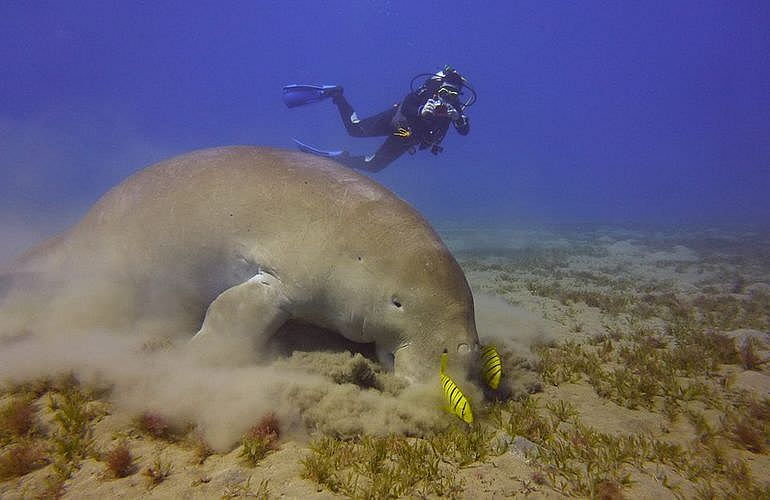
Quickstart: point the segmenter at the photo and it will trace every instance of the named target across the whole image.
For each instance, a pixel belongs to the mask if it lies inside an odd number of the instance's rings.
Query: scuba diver
[[[380,113],[361,120],[345,98],[342,86],[326,85],[288,85],[283,88],[283,100],[289,108],[300,106],[330,98],[337,107],[346,130],[352,137],[370,137],[387,136],[386,140],[374,154],[363,156],[352,155],[347,151],[326,151],[315,148],[294,139],[300,150],[321,156],[331,158],[349,167],[374,172],[380,171],[406,152],[413,154],[418,150],[429,149],[435,156],[442,151],[441,143],[451,123],[459,134],[465,136],[469,131],[469,120],[464,111],[476,101],[476,93],[467,80],[449,65],[437,73],[424,73],[416,75],[411,81],[409,94],[399,103]],[[463,102],[461,98],[466,88],[471,95]],[[415,90],[415,81],[426,78],[422,84]]]

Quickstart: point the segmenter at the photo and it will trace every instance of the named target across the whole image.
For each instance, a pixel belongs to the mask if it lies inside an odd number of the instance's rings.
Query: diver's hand
[[[467,116],[461,113],[458,118],[452,122],[455,128],[460,135],[467,135],[469,131],[469,121]]]
[[[448,103],[446,103],[446,111],[447,115],[451,120],[455,122],[458,121],[461,115],[455,107]]]
[[[435,113],[437,105],[438,107],[441,103],[441,99],[428,99],[420,111],[420,115],[425,118],[432,117]]]

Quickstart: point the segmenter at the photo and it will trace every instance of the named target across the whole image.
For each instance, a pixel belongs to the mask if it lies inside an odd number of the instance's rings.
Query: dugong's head
[[[400,224],[388,224],[389,213],[381,213],[370,219],[373,223],[357,234],[338,240],[338,258],[328,281],[337,304],[344,304],[336,313],[333,323],[335,329],[351,340],[359,342],[375,342],[379,358],[385,365],[392,364],[396,373],[414,381],[423,381],[437,376],[442,352],[448,352],[448,365],[451,371],[468,370],[479,349],[472,293],[462,270],[447,248],[422,218],[415,214]]]
[[[383,328],[389,328],[396,333],[396,344],[392,349],[395,371],[408,378],[424,380],[428,377],[437,377],[442,352],[448,352],[448,364],[451,369],[467,371],[479,352],[479,341],[475,323],[473,297],[463,272],[448,250],[437,249],[429,252],[419,252],[414,255],[405,256],[401,264],[400,279],[389,282],[391,301],[390,311],[383,311]]]

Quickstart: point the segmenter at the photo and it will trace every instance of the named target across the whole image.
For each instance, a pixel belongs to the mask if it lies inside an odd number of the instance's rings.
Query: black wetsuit
[[[337,106],[344,125],[349,134],[354,137],[373,137],[384,136],[388,137],[382,145],[373,155],[363,156],[354,156],[347,154],[334,159],[350,167],[375,172],[381,170],[409,150],[432,148],[431,152],[436,154],[442,150],[440,144],[446,134],[451,123],[461,135],[467,135],[469,131],[469,120],[462,115],[460,102],[449,102],[461,114],[462,119],[454,123],[448,116],[437,113],[428,117],[422,117],[420,113],[421,107],[434,95],[423,89],[408,94],[400,103],[394,104],[390,109],[359,121],[352,107],[341,93],[332,99]],[[397,135],[400,130],[409,132],[407,136]]]

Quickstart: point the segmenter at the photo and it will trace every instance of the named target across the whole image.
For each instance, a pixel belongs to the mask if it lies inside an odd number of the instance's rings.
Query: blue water
[[[292,136],[328,149],[346,148],[358,153],[374,152],[380,140],[347,138],[331,102],[289,110],[281,103],[280,88],[287,83],[339,83],[361,116],[380,111],[405,96],[412,75],[452,64],[474,84],[479,93],[478,103],[468,110],[472,133],[462,138],[451,130],[438,157],[425,152],[404,157],[374,177],[414,205],[435,223],[512,225],[584,223],[694,225],[770,224],[770,4],[767,0],[732,2],[696,1],[668,2],[396,2],[372,1],[207,2],[45,1],[0,2],[0,217],[77,217],[107,189],[142,166],[188,150],[227,144],[259,144],[292,148]]]

